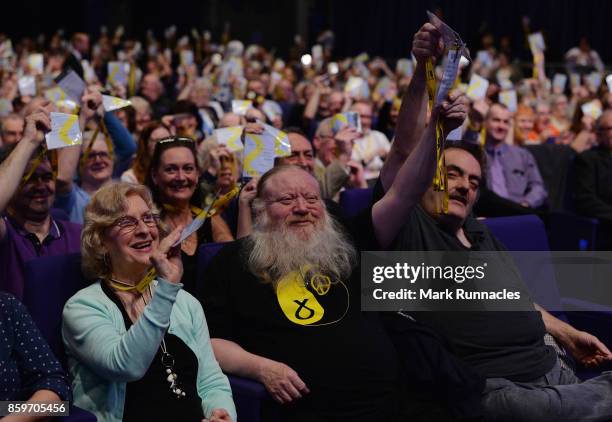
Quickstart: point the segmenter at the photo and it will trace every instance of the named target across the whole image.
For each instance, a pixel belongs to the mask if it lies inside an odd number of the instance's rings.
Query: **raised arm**
[[[0,182],[3,186],[0,190],[0,214],[4,213],[11,199],[18,189],[25,170],[32,155],[44,140],[44,136],[43,131],[50,131],[51,125],[49,111],[43,107],[39,107],[25,118],[25,125],[24,134],[21,140],[7,158],[0,165]],[[6,231],[4,220],[0,219],[0,238],[4,238]]]
[[[322,79],[320,77],[314,79],[315,89],[311,97],[308,101],[305,107],[303,115],[303,120],[313,120],[316,116],[321,96],[324,94],[324,91],[328,91],[329,89],[323,85]]]
[[[372,210],[372,217],[375,231],[380,247],[385,248],[389,246],[406,220],[413,207],[417,204],[432,182],[436,165],[435,158],[436,124],[430,124],[426,129],[422,138],[415,148],[410,154],[401,167],[391,186],[382,199],[375,203]],[[438,118],[443,119],[444,132],[448,133],[460,125],[465,119],[467,112],[466,100],[464,96],[458,96],[450,103],[446,101],[432,111],[432,123]]]
[[[429,23],[425,23],[415,35],[413,41],[413,53],[417,59],[417,64],[414,74],[406,91],[403,96],[393,143],[380,174],[381,183],[385,191],[389,189],[404,162],[422,137],[426,125],[427,101],[425,63],[428,58],[440,56],[444,47],[438,30]]]
[[[58,173],[56,183],[56,191],[59,196],[67,195],[73,190],[73,182],[78,168],[82,146],[77,146],[67,147],[58,150]],[[88,122],[96,118],[102,111],[102,96],[99,91],[88,87],[82,98],[82,107],[79,116],[79,121],[82,132],[87,126]]]
[[[131,158],[136,151],[137,148],[136,143],[130,133],[116,116],[113,112],[104,112],[104,121],[114,146],[115,151],[117,156],[117,160],[125,160]]]

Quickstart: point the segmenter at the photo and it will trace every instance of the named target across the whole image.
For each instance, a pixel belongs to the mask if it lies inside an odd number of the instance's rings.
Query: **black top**
[[[181,389],[186,393],[184,397],[178,398],[176,394],[170,390],[170,384],[167,380],[166,368],[162,364],[162,357],[161,346],[158,350],[145,375],[139,380],[127,383],[123,417],[123,421],[164,420],[170,421],[199,422],[203,419],[202,401],[197,392],[197,381],[198,363],[196,355],[179,337],[166,332],[164,339],[168,352],[174,359],[174,372]],[[123,317],[126,329],[128,331],[133,324],[117,295],[106,283],[102,282],[101,285],[104,292],[118,307]]]
[[[212,230],[211,219],[208,217],[204,223],[197,232],[197,246],[194,255],[189,255],[181,249],[181,257],[183,265],[183,274],[181,281],[184,290],[193,295],[195,295],[196,290],[197,270],[197,258],[199,246],[205,243],[212,242]]]
[[[597,242],[597,250],[612,250],[612,154],[610,150],[602,147],[598,147],[578,155],[575,160],[574,167],[573,182],[574,203],[578,213],[587,217],[599,219]]]
[[[452,352],[470,364],[484,377],[503,377],[515,381],[530,381],[547,373],[554,365],[556,358],[554,351],[544,344],[543,337],[546,332],[540,312],[535,310],[531,312],[509,311],[487,312],[422,312],[415,316],[417,320],[430,326],[447,340]],[[463,226],[466,236],[472,245],[468,250],[455,235],[446,231],[417,204],[395,241],[394,250],[435,251],[505,251],[503,245],[491,234],[487,228],[472,217],[468,217]],[[511,273],[520,274],[514,267]],[[517,284],[523,282],[518,275]]]
[[[248,351],[286,364],[293,368],[310,389],[310,393],[296,402],[294,411],[298,412],[306,410],[333,420],[368,421],[391,420],[388,412],[393,412],[398,374],[398,362],[394,349],[376,313],[362,313],[360,309],[360,273],[357,265],[350,278],[333,285],[327,294],[319,295],[309,286],[305,287],[311,295],[304,294],[301,301],[285,314],[271,285],[265,284],[244,266],[249,250],[248,238],[233,242],[221,250],[207,269],[201,297],[212,338],[222,338],[234,341]],[[371,219],[369,211],[358,224],[361,242],[356,242],[362,246],[371,238]],[[292,322],[288,316],[307,321],[312,318],[317,302],[324,311],[321,319],[307,325]]]

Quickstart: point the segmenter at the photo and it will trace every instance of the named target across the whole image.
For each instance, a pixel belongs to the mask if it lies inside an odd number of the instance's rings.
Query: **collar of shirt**
[[[46,236],[43,242],[48,239],[52,240],[56,240],[60,238],[62,234],[60,227],[54,219],[50,217],[50,225],[49,232]],[[19,235],[30,238],[37,235],[28,231],[21,225],[15,220],[9,216],[5,216],[5,219],[9,220],[10,222],[16,230]]]
[[[502,155],[510,148],[509,145],[504,142],[503,142],[495,146],[489,143],[485,144],[485,149],[488,154],[489,155],[493,156],[494,155],[500,156]]]

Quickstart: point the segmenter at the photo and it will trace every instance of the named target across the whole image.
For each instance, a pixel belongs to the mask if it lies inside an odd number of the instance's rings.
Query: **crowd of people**
[[[428,103],[428,61],[441,78],[448,48],[438,27],[426,22],[412,39],[412,57],[391,63],[379,57],[336,58],[329,33],[309,53],[299,41],[284,59],[263,47],[224,38],[216,44],[207,32],[178,36],[175,26],[167,29],[162,40],[149,33],[144,41],[126,37],[121,27],[113,35],[104,30],[95,42],[84,32],[15,42],[0,34],[0,264],[0,329],[5,339],[0,362],[0,400],[70,401],[104,421],[136,420],[237,421],[236,408],[226,373],[259,381],[278,404],[281,421],[520,420],[612,420],[612,374],[607,372],[583,382],[557,356],[565,350],[577,363],[591,368],[612,360],[612,352],[594,336],[556,318],[526,296],[523,300],[529,311],[402,314],[361,311],[360,251],[505,251],[503,246],[476,217],[535,214],[546,221],[551,212],[561,210],[599,220],[598,248],[606,250],[612,236],[612,79],[608,85],[602,61],[585,40],[567,53],[567,71],[548,79],[541,61],[534,60],[534,74],[524,75],[506,41],[497,47],[488,35],[471,65],[460,65],[457,81],[441,103]],[[59,363],[20,302],[28,288],[24,265],[36,258],[80,253],[84,287],[64,304],[61,333],[67,360]],[[45,140],[56,112],[77,115],[82,143],[48,150]],[[247,139],[264,139],[267,134],[288,144],[269,167],[253,175]],[[436,147],[440,135],[460,132],[459,139],[449,139],[443,152],[448,196],[447,210],[440,211],[440,193],[431,185],[438,166]],[[369,207],[350,214],[338,204],[342,191],[367,188],[373,192]],[[85,83],[78,99],[58,89],[57,82],[73,71]],[[206,268],[199,268],[199,247],[211,243],[227,243]],[[475,95],[474,74],[487,81],[485,92]],[[108,95],[124,101],[119,109],[108,109]],[[523,285],[519,275],[505,283]]]

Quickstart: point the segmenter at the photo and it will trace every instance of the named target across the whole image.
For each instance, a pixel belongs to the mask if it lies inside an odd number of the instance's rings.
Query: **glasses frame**
[[[144,223],[146,227],[151,228],[155,227],[159,229],[159,223],[161,219],[160,214],[151,212],[144,214],[138,218],[132,216],[126,215],[119,217],[111,224],[111,228],[117,227],[120,234],[126,235],[130,234],[134,232],[138,226],[140,222]],[[143,218],[150,216],[153,218],[152,224],[147,223]],[[131,219],[131,223],[127,226],[121,226],[120,223],[124,221],[130,221]]]

